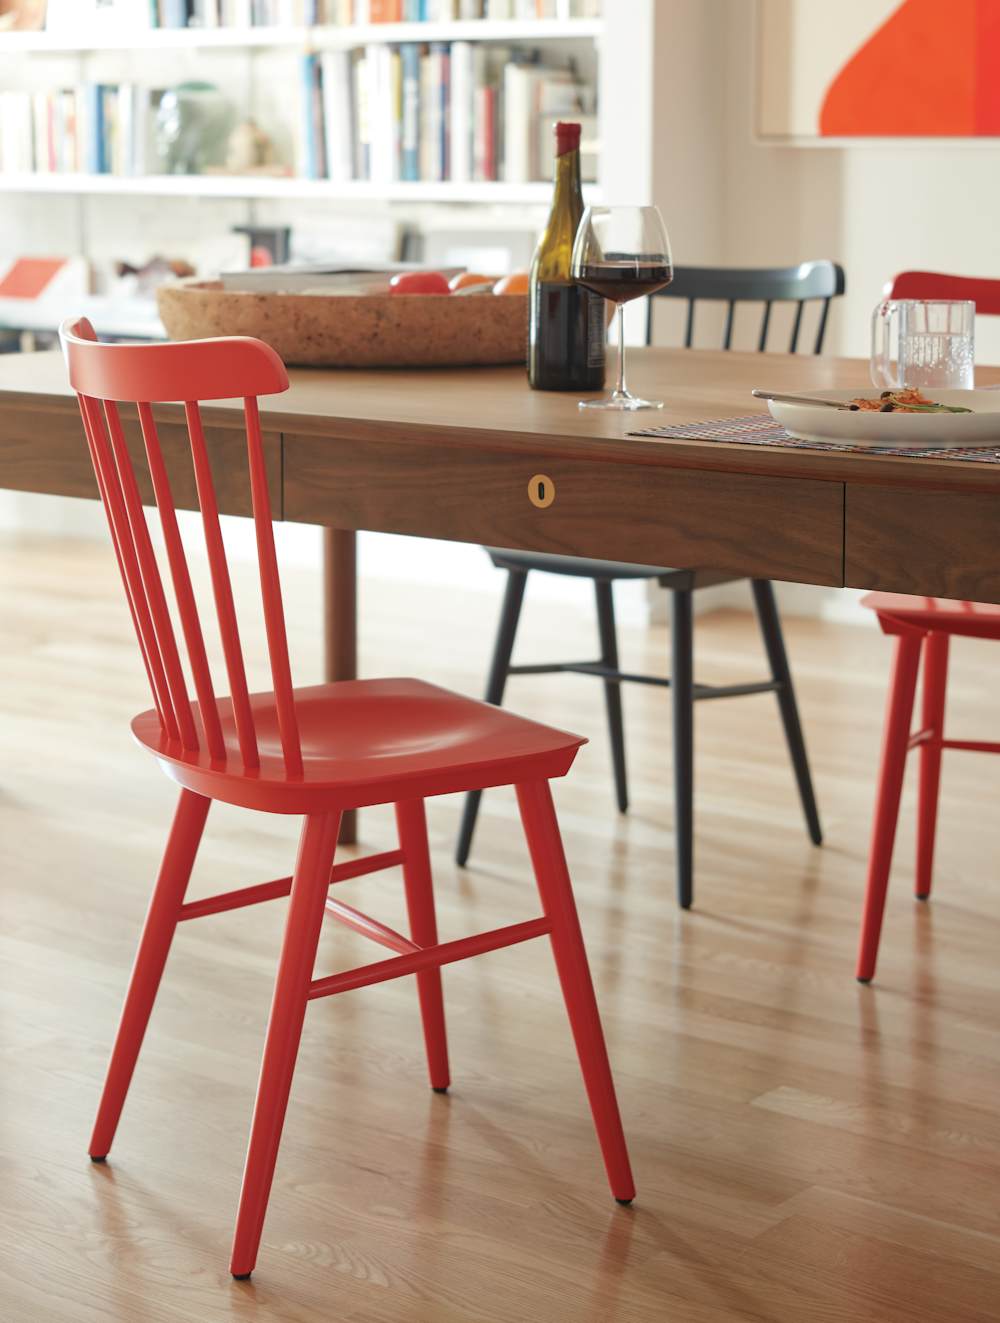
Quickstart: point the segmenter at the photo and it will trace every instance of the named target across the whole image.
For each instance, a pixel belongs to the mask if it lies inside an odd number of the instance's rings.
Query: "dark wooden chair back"
[[[736,303],[763,303],[757,346],[759,353],[766,350],[772,307],[775,302],[793,302],[797,305],[790,335],[789,352],[797,353],[802,326],[803,312],[806,302],[819,301],[821,305],[812,351],[816,355],[822,351],[831,300],[845,293],[845,275],[841,266],[829,260],[817,260],[781,268],[743,268],[677,267],[671,284],[658,292],[654,297],[687,299],[688,303],[684,342],[686,349],[693,346],[695,323],[695,306],[698,301],[720,301],[728,304],[723,337],[723,349],[731,350]],[[646,342],[650,345],[652,338],[653,305],[651,300],[648,313]]]

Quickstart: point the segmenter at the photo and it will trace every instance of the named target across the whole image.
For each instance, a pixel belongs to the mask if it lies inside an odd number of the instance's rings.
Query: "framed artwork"
[[[1000,137],[1000,0],[758,0],[757,127],[760,137],[789,140],[865,137]]]

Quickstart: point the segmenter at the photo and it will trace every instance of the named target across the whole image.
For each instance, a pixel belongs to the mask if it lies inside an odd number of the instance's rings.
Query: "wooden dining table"
[[[642,428],[681,426],[764,411],[750,393],[753,387],[790,392],[844,388],[871,393],[865,361],[840,358],[651,348],[629,351],[630,385],[644,396],[666,401],[662,411],[633,414],[580,411],[574,394],[532,392],[517,367],[418,370],[291,370],[289,392],[260,400],[271,496],[276,518],[324,527],[324,623],[327,679],[353,678],[357,667],[356,532],[366,530],[657,565],[694,566],[780,580],[1000,602],[1000,465],[951,458],[780,448],[685,437],[637,437],[628,434]],[[97,489],[61,354],[51,352],[0,356],[0,487],[96,499]],[[202,413],[222,512],[249,516],[249,488],[240,401],[206,404]],[[178,508],[195,508],[195,491],[180,404],[163,404],[155,410]],[[138,425],[126,428],[140,475],[144,474]],[[979,368],[977,385],[1000,385],[1000,368]]]

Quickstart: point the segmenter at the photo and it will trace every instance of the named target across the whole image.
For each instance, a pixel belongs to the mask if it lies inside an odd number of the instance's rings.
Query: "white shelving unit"
[[[0,72],[6,59],[28,56],[75,56],[81,61],[114,53],[135,53],[141,65],[143,55],[158,52],[205,52],[244,51],[252,63],[254,52],[302,52],[389,44],[446,42],[558,44],[599,50],[604,28],[602,19],[566,19],[385,23],[346,26],[147,29],[118,28],[68,34],[33,31],[0,33]],[[140,197],[358,202],[481,204],[496,206],[542,206],[551,194],[549,181],[391,182],[311,180],[295,176],[228,176],[214,173],[194,176],[88,174],[64,172],[0,173],[0,194],[94,197]],[[598,188],[590,186],[590,201],[598,200]]]

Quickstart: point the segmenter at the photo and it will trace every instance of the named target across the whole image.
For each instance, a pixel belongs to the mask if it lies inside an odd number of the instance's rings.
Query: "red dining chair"
[[[937,818],[942,750],[951,749],[1000,754],[1000,742],[944,739],[944,722],[949,644],[952,635],[1000,640],[1000,606],[972,602],[875,592],[864,597],[863,604],[876,612],[882,631],[896,640],[886,716],[857,970],[857,980],[867,984],[874,976],[907,754],[914,748],[920,752],[916,878],[915,897],[926,902],[930,894]],[[916,732],[910,730],[921,655],[923,668],[921,717]]]
[[[285,367],[270,346],[248,337],[140,346],[99,344],[88,321],[65,322],[60,333],[155,707],[134,718],[132,731],[182,789],[146,918],[89,1150],[93,1161],[103,1162],[109,1152],[177,922],[290,895],[249,1141],[230,1266],[234,1278],[247,1279],[255,1264],[306,1007],[314,999],[405,975],[416,974],[431,1086],[441,1093],[450,1085],[440,966],[547,934],[550,940],[612,1193],[623,1204],[635,1193],[607,1052],[548,783],[567,772],[584,740],[414,679],[354,681],[293,688],[256,397],[288,389]],[[453,941],[438,941],[423,800],[429,796],[513,783],[544,913],[540,917]],[[242,398],[262,603],[273,690],[248,693],[237,619],[198,401]],[[185,904],[185,891],[212,800],[264,812],[300,815],[304,820],[293,876]],[[194,595],[151,401],[182,401],[230,696],[218,695],[207,659],[201,615]],[[327,895],[332,883],[401,864],[412,938]],[[136,407],[195,697],[192,702],[119,411],[122,402]],[[400,848],[334,866],[340,814],[355,807],[394,803]],[[393,957],[314,979],[313,966],[324,912],[393,952]]]
[[[1000,315],[1000,279],[972,278],[925,271],[906,271],[896,275],[886,288],[886,295],[894,299],[974,301],[977,314]]]

